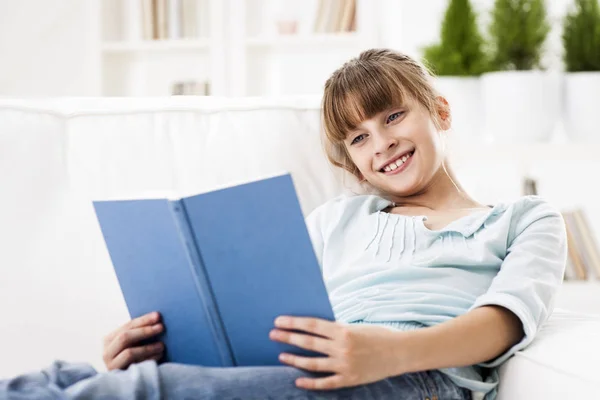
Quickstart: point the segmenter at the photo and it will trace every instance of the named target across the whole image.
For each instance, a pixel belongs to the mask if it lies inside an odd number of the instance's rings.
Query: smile
[[[387,175],[390,175],[398,173],[405,169],[411,162],[414,151],[411,152],[388,164],[379,171]]]

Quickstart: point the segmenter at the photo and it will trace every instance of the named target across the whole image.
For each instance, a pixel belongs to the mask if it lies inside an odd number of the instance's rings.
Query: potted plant
[[[556,116],[560,110],[559,82],[556,76],[542,71],[541,62],[544,44],[550,28],[547,17],[545,0],[496,0],[492,12],[489,30],[491,49],[491,71],[482,75],[482,95],[484,107],[485,131],[493,140],[507,142],[529,142],[548,141],[553,132],[556,121]]]
[[[600,142],[600,136],[598,132],[598,125],[595,120],[600,99],[600,8],[597,0],[575,0],[574,4],[565,17],[563,23],[563,41],[564,53],[563,57],[566,71],[565,78],[565,114],[565,126],[567,134],[575,140]]]
[[[481,94],[479,76],[487,69],[487,62],[484,50],[484,41],[479,31],[477,17],[469,0],[451,0],[446,10],[441,28],[440,41],[425,48],[423,52],[424,63],[429,66],[436,76],[436,85],[441,95],[447,99],[450,105],[452,117],[452,127],[458,138],[471,140],[479,137],[482,130],[482,122]]]

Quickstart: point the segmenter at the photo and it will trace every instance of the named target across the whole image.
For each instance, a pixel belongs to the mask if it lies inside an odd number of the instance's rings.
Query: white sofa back
[[[2,240],[0,290],[0,377],[42,367],[55,359],[90,362],[102,369],[101,351],[102,337],[129,319],[92,207],[91,200],[113,198],[133,198],[190,195],[287,171],[292,174],[304,214],[343,190],[321,149],[319,131],[319,97],[276,99],[227,99],[179,97],[163,99],[96,99],[0,100],[0,147],[2,151],[0,180],[3,191],[0,201],[0,236]]]

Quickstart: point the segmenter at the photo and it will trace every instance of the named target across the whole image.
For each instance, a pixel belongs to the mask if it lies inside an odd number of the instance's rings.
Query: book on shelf
[[[581,208],[575,208],[568,210],[563,210],[561,213],[564,219],[567,236],[567,242],[568,252],[564,280],[587,280],[591,278],[600,278],[600,249],[597,242],[585,211]],[[522,188],[523,195],[538,195],[537,184],[536,179],[529,177],[524,177]]]
[[[523,180],[523,189],[522,191],[524,196],[533,195],[537,195],[538,193],[537,187],[537,183],[535,179],[527,177],[526,176]]]
[[[128,2],[140,2],[129,6],[131,10],[137,10],[136,5],[140,3],[139,12],[133,11],[128,12],[129,23],[134,30],[136,26],[141,26],[141,38],[144,40],[173,40],[199,37],[199,15],[200,7],[199,0],[128,0]]]
[[[164,198],[94,201],[93,206],[127,307],[132,319],[157,310],[161,315],[165,330],[157,339],[166,344],[163,361],[217,367],[267,365],[283,365],[277,357],[282,351],[304,356],[324,356],[290,345],[273,341],[268,337],[277,316],[284,315],[313,317],[336,321],[304,218],[291,175],[285,174],[181,198]]]
[[[331,33],[350,32],[355,30],[356,8],[356,0],[319,0],[319,3],[317,7],[314,25],[314,33]]]
[[[178,81],[172,84],[171,95],[187,95],[206,96],[210,95],[210,82],[206,81],[199,82],[197,81],[192,80],[188,81]]]
[[[565,271],[565,280],[587,280],[588,276],[587,269],[583,261],[580,247],[578,246],[579,242],[579,238],[575,234],[575,227],[568,211],[563,211],[562,213],[565,224],[567,239],[567,249],[568,247],[567,261]]]
[[[594,234],[590,226],[589,220],[585,212],[582,208],[577,208],[570,210],[566,210],[562,212],[565,222],[568,235],[569,258],[570,258],[567,268],[572,268],[572,271],[566,271],[565,276],[566,279],[586,280],[592,278],[600,278],[600,250]]]

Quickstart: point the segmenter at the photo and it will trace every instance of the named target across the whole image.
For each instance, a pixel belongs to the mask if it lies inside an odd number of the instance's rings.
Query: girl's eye
[[[398,112],[391,114],[388,118],[386,122],[387,123],[393,122],[395,120],[400,117],[403,113],[404,112]]]
[[[366,135],[362,134],[354,138],[351,144],[355,144],[360,142],[363,139],[359,139],[364,136]]]

